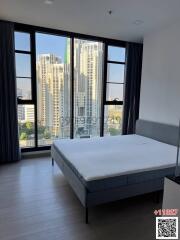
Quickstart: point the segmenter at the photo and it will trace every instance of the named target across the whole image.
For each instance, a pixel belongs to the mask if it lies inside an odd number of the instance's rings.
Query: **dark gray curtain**
[[[141,82],[142,59],[143,46],[142,44],[132,43],[128,43],[127,50],[127,58],[126,75],[125,90],[124,109],[123,126],[122,133],[125,134],[131,134],[135,133],[135,128],[136,120],[138,119],[139,115],[140,90]]]
[[[13,162],[19,160],[19,151],[18,130],[17,111],[16,88],[15,70],[14,43],[14,27],[13,23],[8,22],[0,21],[0,163],[8,163]]]

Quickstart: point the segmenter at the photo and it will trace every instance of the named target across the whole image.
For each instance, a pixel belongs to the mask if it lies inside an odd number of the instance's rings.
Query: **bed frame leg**
[[[89,223],[88,214],[88,207],[85,207],[85,223],[88,224]]]
[[[159,190],[156,194],[156,202],[159,203],[160,203],[160,192]]]
[[[156,191],[158,192],[155,192],[154,198],[155,200],[154,199],[155,203],[159,204],[160,202],[160,191]]]
[[[52,157],[52,166],[54,166],[54,159]]]

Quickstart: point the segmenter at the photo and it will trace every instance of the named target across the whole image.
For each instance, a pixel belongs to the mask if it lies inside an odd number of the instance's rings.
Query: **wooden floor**
[[[88,226],[84,222],[84,209],[70,187],[57,166],[52,167],[50,158],[40,158],[36,159],[24,160],[18,163],[4,166],[0,166],[0,240],[57,240],[110,240],[117,239],[128,240],[151,240],[155,239],[155,218],[153,214],[154,210],[160,208],[161,204],[156,204],[153,200],[152,195],[148,195],[99,206],[90,209],[89,218],[90,222]]]

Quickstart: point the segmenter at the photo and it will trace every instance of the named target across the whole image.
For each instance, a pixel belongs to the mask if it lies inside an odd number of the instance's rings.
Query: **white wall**
[[[141,97],[140,102],[140,118],[142,119],[155,121],[165,123],[174,124],[178,125],[178,120],[180,117],[180,23],[179,23],[155,33],[145,37],[144,42],[143,64],[142,71]]]

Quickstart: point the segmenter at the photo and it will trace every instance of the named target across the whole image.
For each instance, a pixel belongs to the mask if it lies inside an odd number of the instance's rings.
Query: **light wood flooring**
[[[91,208],[89,212],[89,225],[84,224],[84,209],[64,177],[57,166],[52,167],[50,158],[43,157],[34,159],[23,160],[15,164],[0,166],[0,240],[91,240],[142,240],[151,240],[155,239],[155,217],[153,213],[155,209],[159,209],[162,205],[154,202],[152,194],[120,201]]]

